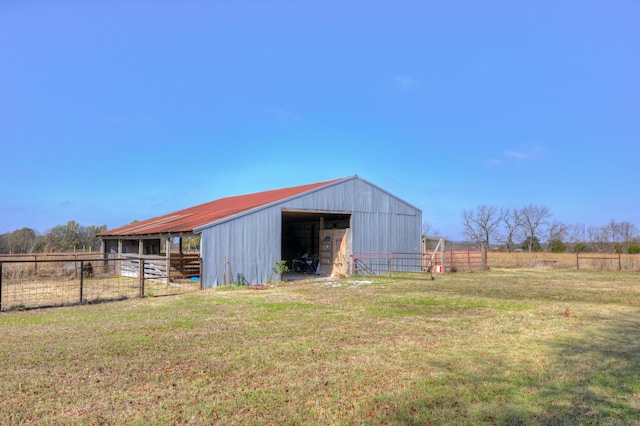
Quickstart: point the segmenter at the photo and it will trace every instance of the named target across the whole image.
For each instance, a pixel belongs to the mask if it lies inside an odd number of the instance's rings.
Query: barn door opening
[[[336,259],[348,259],[348,251],[347,246],[350,238],[345,238],[349,233],[351,214],[339,212],[322,212],[294,211],[282,210],[281,259],[286,260],[288,266],[291,271],[293,259],[304,255],[313,256],[318,263],[317,275],[330,275],[334,273],[333,266]],[[331,244],[330,250],[326,253],[322,252],[326,237]],[[346,271],[346,261],[343,269]]]

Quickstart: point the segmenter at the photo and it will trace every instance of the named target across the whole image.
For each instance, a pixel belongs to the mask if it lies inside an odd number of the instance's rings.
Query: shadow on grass
[[[463,367],[447,362],[433,364],[443,373],[436,379],[426,379],[413,389],[392,396],[379,398],[377,406],[392,424],[416,425],[421,424],[469,424],[536,425],[617,424],[638,424],[640,417],[640,312],[623,313],[617,312],[614,317],[589,318],[588,322],[596,325],[570,337],[560,337],[541,344],[551,350],[546,353],[547,361],[539,371],[530,373],[521,365],[511,372],[506,364],[503,368]],[[475,359],[479,364],[491,362],[500,367],[501,361],[498,356]]]

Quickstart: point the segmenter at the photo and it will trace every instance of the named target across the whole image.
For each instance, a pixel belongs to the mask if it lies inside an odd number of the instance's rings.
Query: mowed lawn
[[[433,282],[423,275],[286,282],[263,291],[232,287],[168,297],[156,297],[101,304],[5,313],[0,314],[0,417],[2,424],[432,424],[636,424],[640,419],[640,274],[627,272],[584,272],[549,270],[493,270],[489,272],[438,275]]]

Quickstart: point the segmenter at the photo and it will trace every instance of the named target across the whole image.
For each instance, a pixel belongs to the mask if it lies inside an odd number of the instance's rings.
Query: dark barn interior
[[[318,258],[320,249],[320,239],[319,237],[321,229],[346,229],[350,228],[351,215],[347,213],[301,212],[283,211],[282,216],[282,234],[281,239],[282,255],[282,259],[287,261],[287,267],[292,268],[292,260],[305,254]]]

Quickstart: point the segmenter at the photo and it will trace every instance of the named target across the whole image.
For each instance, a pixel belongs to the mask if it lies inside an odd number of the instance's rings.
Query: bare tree
[[[488,247],[490,243],[490,239],[494,237],[501,221],[501,214],[495,206],[480,205],[474,210],[463,210],[461,216],[464,228],[463,231],[464,235],[471,240],[479,243],[484,242]]]
[[[616,220],[611,220],[607,226],[609,234],[616,250],[627,250],[629,244],[634,237],[636,233],[636,229],[635,225],[627,221],[619,222],[614,221]]]
[[[436,237],[440,234],[439,230],[433,228],[433,226],[431,222],[423,222],[422,227],[422,236],[429,237]]]
[[[531,204],[519,210],[522,219],[523,225],[522,227],[525,239],[528,243],[528,251],[532,253],[535,238],[537,238],[536,234],[541,226],[547,225],[548,220],[551,216],[551,213],[548,207],[540,205],[535,205]]]
[[[577,223],[569,227],[568,232],[568,241],[575,244],[580,242],[584,243],[587,239],[587,227],[581,223]]]
[[[549,226],[547,231],[548,233],[548,249],[553,252],[562,252],[566,251],[566,246],[565,242],[567,238],[569,231],[570,227],[562,222],[558,221],[553,221]]]
[[[596,250],[600,252],[605,251],[607,247],[611,245],[611,234],[609,226],[590,226],[586,228],[589,241],[592,247]]]
[[[501,236],[501,240],[505,245],[507,252],[511,252],[515,246],[514,239],[517,238],[522,231],[522,227],[523,223],[519,209],[511,209],[509,210],[504,210],[500,213],[504,231],[503,235]]]
[[[559,221],[554,221],[549,225],[548,230],[548,241],[565,241],[569,232],[569,226]]]

